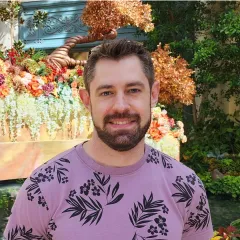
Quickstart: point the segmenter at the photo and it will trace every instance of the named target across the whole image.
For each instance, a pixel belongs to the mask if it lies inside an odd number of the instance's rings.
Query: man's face
[[[102,59],[97,62],[95,72],[94,78],[90,84],[90,104],[89,109],[91,112],[93,121],[98,137],[107,145],[113,149],[119,151],[127,151],[135,147],[144,137],[150,125],[151,119],[151,111],[152,93],[150,89],[148,81],[142,69],[140,61],[137,56],[129,56],[117,61],[108,59]],[[156,88],[155,83],[153,88]]]

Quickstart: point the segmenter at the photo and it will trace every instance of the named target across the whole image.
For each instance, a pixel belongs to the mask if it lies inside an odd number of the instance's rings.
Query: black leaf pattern
[[[103,206],[113,205],[121,201],[124,196],[124,193],[117,194],[120,188],[120,184],[117,182],[111,192],[111,184],[109,184],[111,177],[103,175],[104,174],[97,172],[93,172],[94,176],[99,184],[97,185],[93,179],[89,180],[80,187],[80,195],[76,195],[77,190],[70,190],[69,198],[65,201],[71,206],[62,212],[65,213],[71,212],[70,218],[78,216],[80,217],[80,222],[83,221],[83,225],[88,224],[94,224],[92,223],[98,224],[102,217],[103,211]],[[105,205],[100,203],[97,199],[93,199],[100,195],[100,189],[106,196],[106,201]],[[93,190],[89,193],[90,186],[94,186],[90,189]],[[108,197],[112,197],[109,200]],[[93,198],[90,197],[91,194]]]
[[[174,160],[172,158],[167,155],[163,153],[161,153],[163,167],[166,168],[171,169],[169,168],[173,168],[172,163],[170,163]]]
[[[109,195],[111,187],[111,185],[109,185],[108,188],[107,193],[107,197]]]
[[[117,183],[113,189],[112,192],[112,198],[114,198],[116,193],[117,193],[117,192],[119,188],[119,183]]]
[[[184,182],[183,183],[183,184],[179,182],[174,182],[173,185],[179,192],[173,194],[172,197],[174,197],[179,198],[177,202],[177,203],[182,202],[186,202],[186,207],[190,206],[190,205],[192,201],[193,195],[195,191],[190,185]]]
[[[108,177],[103,183],[104,187],[107,183],[108,185],[108,183],[110,180],[110,176],[108,176]]]
[[[154,201],[153,198],[153,193],[151,193],[148,199],[147,199],[145,195],[143,195],[143,204],[139,202],[135,203],[134,204],[133,208],[131,209],[131,213],[129,213],[129,217],[130,221],[134,227],[138,229],[141,228],[145,228],[148,224],[149,223],[154,221],[153,216],[154,216],[159,213],[162,209],[167,209],[166,205],[165,205],[163,200],[158,200]],[[160,238],[158,238],[158,232],[154,232],[155,234],[153,235],[144,237],[137,234],[137,231],[132,239],[149,239],[160,240]],[[169,212],[165,211],[165,215]],[[167,220],[164,217],[165,221]]]
[[[33,201],[33,200],[37,201],[40,206],[41,204],[41,206],[46,208],[46,210],[49,210],[48,206],[41,192],[40,188],[38,184],[38,180],[36,176],[36,178],[30,177],[30,182],[31,180],[32,184],[28,185],[26,188],[28,199],[29,201]],[[37,194],[37,198],[36,196]],[[39,174],[38,175],[39,177]]]
[[[32,228],[26,231],[26,230],[25,226],[21,227],[16,226],[16,228],[15,229],[9,230],[8,235],[8,236],[7,240],[44,240],[44,237],[42,236],[34,235],[33,232]]]
[[[207,199],[206,195],[202,193],[200,197],[199,203],[197,207],[196,206],[197,212],[197,213],[190,212],[186,226],[184,230],[184,232],[188,232],[190,229],[191,228],[195,228],[197,232],[197,230],[207,228],[210,222],[211,217],[210,212],[207,205]]]
[[[67,159],[65,158],[62,158],[58,159],[62,162],[69,163],[71,162]]]
[[[124,194],[119,194],[117,197],[108,203],[107,204],[107,205],[116,204],[117,203],[123,198]]]
[[[102,216],[103,209],[101,204],[97,201],[95,201],[91,198],[89,197],[90,202],[80,196],[76,196],[76,199],[69,197],[69,199],[66,199],[67,203],[71,205],[73,207],[68,208],[62,212],[73,212],[70,217],[70,218],[75,217],[80,215],[80,221],[85,220],[83,223],[83,225],[84,225],[88,223],[93,224],[95,221],[97,225]]]
[[[98,187],[104,194],[105,192],[105,191],[99,184]]]

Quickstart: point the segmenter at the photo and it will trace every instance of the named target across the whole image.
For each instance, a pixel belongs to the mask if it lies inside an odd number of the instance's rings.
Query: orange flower
[[[54,73],[52,70],[51,74],[50,74],[46,76],[47,82],[53,82],[55,77]]]
[[[19,76],[23,78],[24,77],[25,77],[26,72],[25,71],[21,71],[19,74]]]
[[[156,128],[160,127],[160,123],[159,125],[158,121],[152,121],[151,126],[151,128]]]
[[[73,88],[77,88],[78,83],[75,81],[74,80],[71,84],[72,89]]]
[[[28,85],[28,89],[31,93],[32,95],[36,97],[40,96],[43,92],[41,88],[40,89],[40,85],[38,81],[36,80],[32,80]]]
[[[158,129],[154,128],[150,128],[148,131],[148,132],[153,140],[158,141],[160,140],[162,136],[161,137],[161,133]]]
[[[48,83],[48,80],[46,76],[43,76],[41,77],[45,84]]]
[[[1,85],[0,88],[0,98],[4,98],[9,94],[9,90],[8,86],[4,85]]]
[[[37,90],[33,92],[32,91],[33,96],[38,97],[43,94],[43,91],[40,89]]]

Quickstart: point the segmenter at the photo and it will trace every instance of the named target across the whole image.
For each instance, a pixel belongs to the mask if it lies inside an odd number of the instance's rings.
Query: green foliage
[[[240,158],[236,158],[235,160],[231,159],[223,159],[219,161],[218,160],[217,168],[221,173],[229,175],[240,175]]]
[[[232,226],[236,227],[240,234],[240,219],[238,219],[234,221],[231,223],[231,227]]]
[[[36,73],[38,74],[36,75],[42,76],[46,76],[50,74],[52,70],[49,68],[47,66],[44,62],[40,62],[39,64],[40,68],[38,69]]]
[[[39,10],[37,10],[34,12],[33,19],[33,28],[36,29],[43,27],[47,20],[48,16],[48,12]]]
[[[0,59],[5,60],[4,52],[0,51]]]
[[[8,188],[0,188],[0,234],[2,233],[4,229],[7,222],[7,218],[10,214],[11,213],[11,209],[16,198],[17,192],[19,191],[19,187],[12,187]]]
[[[47,53],[43,50],[39,50],[36,52],[31,52],[33,53],[31,57],[31,58],[37,62],[43,59],[47,56]]]
[[[222,165],[216,164],[212,169],[209,163],[206,159],[212,158],[216,159],[218,163],[228,154],[232,154],[237,155],[240,151],[240,146],[239,142],[240,136],[240,131],[239,124],[226,117],[226,115],[220,109],[207,112],[207,108],[204,108],[205,113],[208,118],[204,121],[198,123],[191,131],[188,136],[188,142],[184,144],[181,148],[182,154],[183,155],[182,160],[185,164],[193,169],[199,173],[217,168],[224,173],[236,175],[240,173],[239,162],[239,158],[236,158],[232,164],[230,165],[228,171],[226,165]]]
[[[203,182],[206,189],[206,190],[214,195],[228,196],[233,198],[235,199],[239,199],[240,197],[240,187],[239,189],[240,183],[240,176],[224,176],[223,178],[215,180],[212,180],[210,173],[206,173],[204,174],[198,174],[200,178]]]
[[[7,5],[0,8],[0,21],[4,22],[9,20],[13,21],[11,20],[17,19],[19,11],[21,10],[21,6],[19,1],[9,1],[5,4]]]
[[[14,46],[13,46],[15,49],[16,50],[20,53],[23,53],[23,49],[25,45],[21,40],[17,40],[19,41],[14,41]]]
[[[211,30],[214,35],[219,38],[223,41],[225,41],[229,38],[236,38],[237,43],[240,39],[239,40],[240,30],[240,12],[235,9],[235,10],[232,9],[227,12],[222,13],[219,18],[219,20],[215,26],[213,26]]]

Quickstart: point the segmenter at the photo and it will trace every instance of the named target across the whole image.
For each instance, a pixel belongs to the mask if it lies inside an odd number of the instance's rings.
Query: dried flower
[[[104,0],[94,1],[88,0],[86,5],[83,11],[81,18],[84,24],[90,27],[89,33],[95,36],[100,36],[103,34],[109,33],[112,29],[117,29],[123,26],[134,25],[138,27],[147,32],[151,31],[154,27],[152,22],[151,13],[151,9],[150,5],[146,4],[142,4],[141,0],[130,0],[132,1],[124,0],[118,0],[108,1]]]
[[[188,105],[192,104],[193,99],[196,92],[195,88],[195,84],[191,76],[194,72],[192,70],[187,68],[188,64],[183,58],[179,57],[175,58],[170,55],[169,47],[167,44],[163,49],[160,43],[156,51],[152,52],[152,56],[154,67],[156,80],[160,82],[159,101],[163,104],[171,104],[177,102]]]

